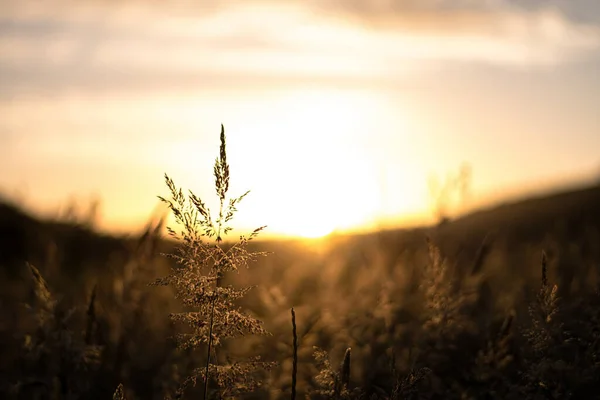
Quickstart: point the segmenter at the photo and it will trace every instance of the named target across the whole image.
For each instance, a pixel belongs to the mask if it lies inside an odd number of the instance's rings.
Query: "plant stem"
[[[296,398],[297,371],[298,354],[298,346],[297,329],[294,309],[292,307],[291,311],[293,334],[293,360],[292,377],[291,400],[295,400]]]
[[[209,330],[209,337],[207,354],[207,358],[205,370],[205,375],[204,396],[204,400],[208,400],[208,385],[209,373],[210,357],[212,345],[212,336],[214,317],[214,311],[216,298],[216,294],[213,298],[212,302],[210,319]]]

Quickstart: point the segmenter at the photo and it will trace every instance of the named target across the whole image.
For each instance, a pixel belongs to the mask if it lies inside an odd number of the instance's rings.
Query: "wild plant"
[[[254,390],[262,384],[255,373],[273,368],[273,363],[261,362],[259,357],[246,361],[225,360],[217,355],[216,349],[224,340],[251,335],[268,335],[261,321],[243,312],[237,303],[252,287],[237,288],[223,284],[227,274],[248,267],[250,263],[266,253],[249,251],[248,245],[266,226],[260,227],[251,232],[249,236],[241,236],[235,244],[226,245],[223,238],[232,230],[230,224],[241,201],[249,192],[233,198],[228,198],[230,171],[226,153],[226,139],[223,125],[221,125],[220,142],[220,152],[214,163],[215,190],[219,201],[219,211],[215,219],[203,200],[191,191],[186,195],[166,173],[165,179],[171,198],[158,197],[169,207],[180,229],[178,233],[171,227],[167,228],[170,236],[179,242],[176,252],[170,256],[178,263],[168,276],[157,280],[154,285],[171,285],[187,311],[171,314],[171,320],[189,325],[189,331],[175,335],[180,348],[203,348],[206,359],[204,367],[196,368],[182,384],[181,391],[191,384],[195,386],[199,377],[204,382],[204,398],[209,399],[209,387],[222,398]]]
[[[350,387],[351,348],[346,349],[343,360],[340,365],[339,369],[332,368],[328,353],[318,347],[314,347],[314,356],[319,372],[315,378],[317,388],[312,395],[319,398],[330,399],[346,399],[357,398],[357,391],[352,391]]]
[[[559,399],[582,398],[588,397],[590,393],[597,393],[600,388],[600,332],[600,296],[598,292],[582,292],[574,301],[558,298],[558,285],[550,285],[548,278],[548,259],[543,253],[541,265],[541,286],[534,301],[530,305],[529,310],[531,326],[523,332],[529,345],[525,354],[524,367],[522,374],[522,392],[531,397],[539,397]]]
[[[180,378],[179,370],[187,366],[189,358],[175,347],[173,342],[164,342],[165,337],[177,331],[168,317],[168,312],[174,305],[171,292],[167,287],[162,290],[149,290],[148,283],[154,280],[158,271],[169,271],[168,259],[159,256],[163,246],[167,252],[169,248],[161,239],[164,216],[149,221],[142,233],[128,241],[123,258],[109,266],[113,273],[103,275],[99,284],[98,297],[100,306],[98,311],[100,322],[102,337],[108,344],[103,363],[103,376],[106,383],[112,389],[115,382],[122,382],[126,385],[127,391],[143,398],[148,398],[154,394],[161,393],[161,398],[174,396],[179,387]],[[147,384],[149,372],[154,374],[151,385]]]
[[[427,243],[429,260],[421,274],[417,295],[422,303],[422,309],[413,328],[411,343],[413,347],[414,366],[420,368],[430,368],[428,375],[432,391],[447,396],[449,392],[461,392],[468,384],[465,380],[464,371],[473,361],[473,355],[477,351],[478,333],[476,325],[468,312],[477,301],[477,292],[465,287],[467,280],[461,281],[458,272],[442,255],[440,249],[427,237]],[[456,360],[461,360],[461,367],[457,367]]]
[[[486,343],[482,343],[481,347],[477,353],[472,367],[472,371],[468,377],[471,383],[465,391],[475,398],[486,396],[490,399],[503,399],[508,398],[510,394],[514,392],[515,370],[515,356],[513,328],[515,315],[511,312],[504,320],[497,332],[488,339]]]
[[[91,373],[99,363],[102,348],[94,344],[93,338],[96,323],[95,308],[95,298],[93,294],[88,305],[86,328],[78,327],[77,320],[78,308],[65,308],[59,299],[54,296],[39,270],[29,263],[27,266],[31,274],[32,282],[30,299],[26,307],[31,311],[33,332],[28,332],[23,339],[22,358],[16,362],[22,373],[28,379],[17,382],[13,390],[19,396],[34,396],[35,392],[51,393],[58,398],[83,398],[90,389]]]
[[[447,261],[443,258],[439,249],[428,238],[429,261],[422,276],[421,293],[424,297],[424,305],[426,309],[424,315],[424,329],[434,337],[440,339],[450,339],[455,337],[464,330],[467,323],[466,317],[463,312],[470,299],[461,291],[460,282],[450,269]]]
[[[411,368],[406,375],[401,373],[396,369],[396,363],[395,356],[393,353],[390,364],[392,384],[391,393],[387,396],[383,396],[387,399],[394,400],[408,400],[421,398],[419,396],[419,385],[432,371],[428,368],[424,367],[416,369],[417,368]]]
[[[126,400],[126,397],[125,397],[123,384],[119,384],[116,389],[113,395],[113,400]]]
[[[523,331],[529,345],[526,355],[523,388],[526,394],[530,396],[543,396],[549,398],[569,398],[568,388],[563,386],[564,380],[558,379],[566,367],[566,363],[561,358],[561,348],[567,339],[565,336],[564,325],[560,318],[560,300],[558,296],[558,285],[549,285],[548,274],[548,260],[544,252],[541,259],[541,284],[535,299],[529,306],[529,314],[531,322],[531,326]]]

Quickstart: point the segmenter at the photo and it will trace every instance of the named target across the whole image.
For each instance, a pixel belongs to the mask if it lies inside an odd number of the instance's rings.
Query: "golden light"
[[[309,238],[322,237],[336,230],[344,230],[368,223],[376,214],[381,201],[375,174],[376,157],[373,149],[369,149],[369,133],[374,127],[379,100],[369,93],[315,89],[289,92],[269,101],[263,113],[255,107],[251,118],[240,118],[241,123],[233,128],[232,132],[238,144],[232,147],[235,151],[230,157],[236,165],[255,165],[254,169],[235,169],[245,176],[237,177],[241,182],[250,182],[255,198],[245,204],[257,217],[256,221],[261,221],[261,216],[267,219],[268,231],[274,234]],[[264,155],[258,159],[252,157],[252,148]]]
[[[234,220],[234,236],[263,225],[267,225],[264,236],[323,237],[335,231],[342,232],[372,228],[395,211],[408,212],[417,204],[419,190],[404,189],[422,178],[411,165],[414,160],[397,154],[398,148],[407,148],[410,121],[402,110],[390,110],[391,106],[385,97],[363,90],[340,90],[315,88],[264,93],[260,96],[219,99],[209,104],[191,99],[184,103],[173,103],[164,117],[170,121],[178,121],[178,130],[187,132],[163,144],[163,154],[156,160],[183,188],[191,188],[214,210],[218,209],[212,187],[212,163],[218,149],[218,132],[221,121],[226,129],[228,156],[232,176],[230,195],[235,196],[251,189],[250,195],[244,199]],[[395,160],[392,165],[389,161],[390,155]],[[399,189],[393,190],[385,185]]]

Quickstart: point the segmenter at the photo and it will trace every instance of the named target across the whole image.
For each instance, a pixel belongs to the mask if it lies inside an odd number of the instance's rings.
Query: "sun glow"
[[[369,91],[322,89],[317,88],[263,93],[260,97],[238,97],[214,101],[210,104],[198,103],[191,99],[184,103],[174,103],[164,115],[165,120],[178,122],[178,130],[186,132],[177,140],[166,143],[158,162],[181,187],[191,188],[215,211],[219,205],[211,203],[215,191],[209,185],[212,180],[212,160],[218,148],[217,134],[208,135],[223,121],[227,137],[227,151],[232,177],[229,195],[234,196],[252,190],[240,206],[232,227],[241,234],[260,226],[267,225],[264,236],[319,238],[335,232],[357,231],[376,227],[392,214],[412,212],[415,204],[421,204],[416,183],[422,178],[414,168],[410,153],[410,115],[391,106],[387,98]],[[197,132],[203,132],[204,139],[198,137]],[[219,104],[227,100],[227,107]]]
[[[269,232],[279,235],[315,238],[369,223],[374,218],[381,204],[374,165],[376,160],[368,132],[377,128],[377,111],[381,106],[378,99],[368,93],[308,90],[291,92],[269,102],[263,109],[254,105],[252,117],[238,118],[238,124],[234,124],[231,131],[238,143],[232,149],[231,162],[239,161],[241,166],[253,164],[253,168],[236,168],[243,176],[238,176],[239,181],[249,184],[255,196],[254,201],[246,203],[258,220],[266,216]],[[253,157],[254,151],[260,153],[261,157]]]

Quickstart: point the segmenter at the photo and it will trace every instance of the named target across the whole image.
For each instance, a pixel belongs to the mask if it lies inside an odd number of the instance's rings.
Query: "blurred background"
[[[211,172],[221,122],[228,134],[233,192],[253,191],[238,218],[238,226],[245,228],[266,224],[270,235],[319,236],[334,231],[358,230],[430,223],[436,212],[432,184],[438,189],[465,164],[470,167],[469,199],[454,199],[448,213],[458,213],[511,198],[596,179],[600,172],[598,105],[600,101],[600,6],[593,0],[572,2],[552,1],[358,1],[177,1],[168,3],[148,1],[2,1],[0,23],[0,147],[0,191],[33,212],[50,215],[71,202],[99,204],[98,227],[109,232],[126,232],[141,227],[157,205],[156,195],[163,194],[163,173],[207,198],[212,197]]]
[[[174,223],[156,197],[168,195],[164,173],[215,208],[213,165],[218,154],[221,123],[225,126],[233,197],[250,190],[233,222],[237,234],[268,225],[249,249],[273,252],[248,271],[226,277],[225,284],[257,285],[239,306],[261,320],[272,336],[225,343],[222,355],[261,356],[280,365],[262,376],[265,384],[246,399],[290,398],[292,362],[290,307],[296,308],[299,342],[298,396],[318,399],[326,374],[313,355],[313,345],[324,349],[335,369],[348,347],[352,348],[351,390],[371,399],[578,399],[600,391],[599,299],[588,290],[600,281],[600,3],[596,0],[344,0],[60,1],[0,0],[0,367],[0,397],[11,399],[106,399],[121,382],[127,399],[172,399],[185,378],[204,363],[206,353],[176,349],[172,337],[184,329],[169,320],[169,313],[183,310],[172,289],[147,286],[171,270],[175,243],[164,235],[164,227]],[[556,296],[572,302],[555,311]],[[201,384],[185,393],[200,399]]]

